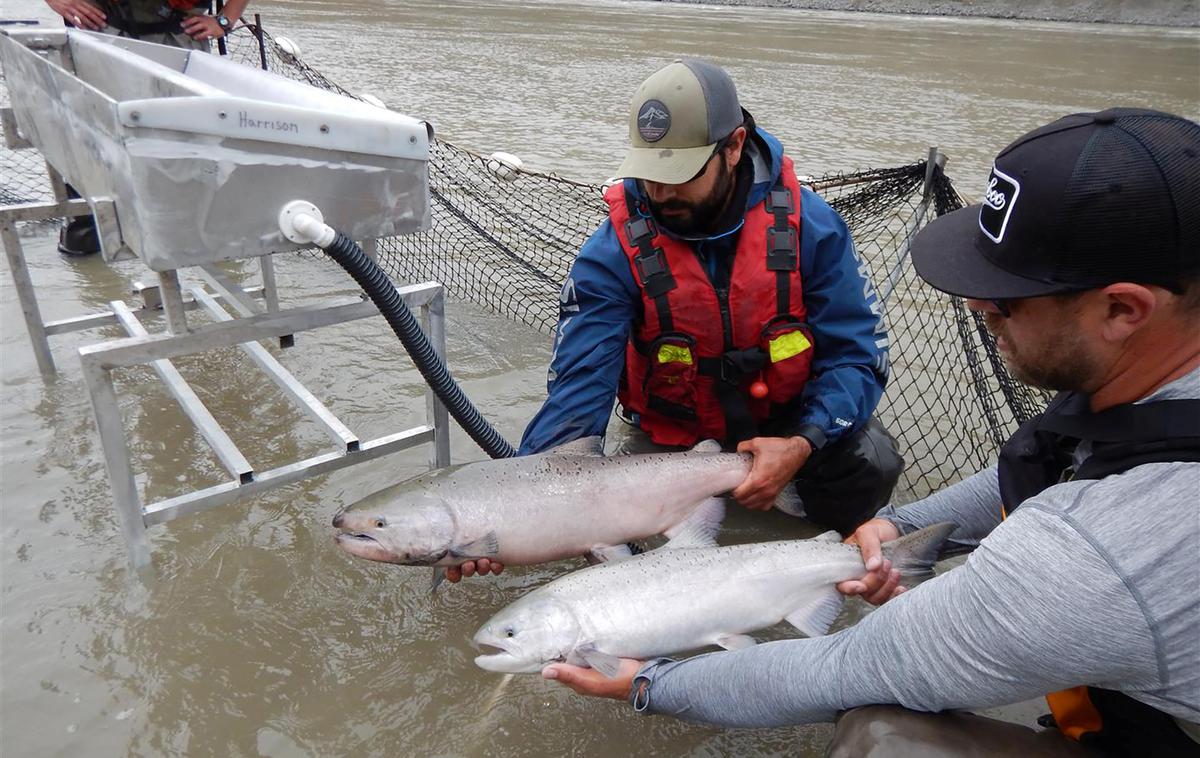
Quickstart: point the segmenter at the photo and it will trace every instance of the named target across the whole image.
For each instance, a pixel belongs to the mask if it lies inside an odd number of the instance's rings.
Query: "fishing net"
[[[962,301],[927,287],[908,264],[907,248],[912,235],[932,218],[964,205],[942,168],[920,161],[910,165],[804,179],[843,216],[880,293],[890,336],[892,371],[877,415],[899,441],[907,463],[897,493],[897,500],[912,500],[960,479],[993,461],[999,445],[1025,420],[1044,406],[1044,395],[1017,382],[1005,370],[980,317],[967,309]],[[501,159],[483,155],[439,138],[432,144],[430,166],[432,225],[427,232],[379,240],[375,249],[380,265],[398,282],[437,280],[452,296],[473,301],[501,315],[547,333],[556,323],[560,287],[580,246],[606,216],[601,187],[546,174],[513,169]],[[227,53],[231,59],[342,94],[351,94],[299,59],[292,46],[254,27],[245,27],[228,36]],[[36,151],[0,148],[4,172],[0,187],[0,203],[44,201],[52,198],[42,161]],[[7,87],[2,87],[0,104],[7,105]]]

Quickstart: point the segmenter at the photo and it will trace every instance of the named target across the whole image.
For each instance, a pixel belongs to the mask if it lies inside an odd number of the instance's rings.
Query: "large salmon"
[[[590,666],[611,676],[616,672],[619,658],[645,659],[713,645],[735,650],[756,643],[748,634],[785,620],[807,636],[825,634],[842,607],[842,595],[835,589],[838,582],[861,578],[866,572],[858,546],[843,544],[835,531],[810,539],[715,547],[703,533],[685,531],[662,548],[623,560],[590,567],[562,576],[515,601],[490,619],[474,637],[474,643],[486,652],[474,660],[483,669],[508,673],[535,672],[554,660]],[[946,523],[934,525],[883,545],[883,554],[900,572],[906,587],[930,576],[942,543],[957,526]]]
[[[742,483],[750,468],[750,455],[721,452],[717,442],[703,442],[692,451],[603,457],[599,437],[569,443],[542,454],[469,463],[442,469],[382,490],[349,507],[334,518],[337,544],[346,552],[366,559],[407,565],[452,566],[484,557],[509,565],[528,565],[591,553],[599,560],[630,554],[625,543],[659,534],[671,537],[688,525],[712,536],[723,518],[723,503],[718,497]]]

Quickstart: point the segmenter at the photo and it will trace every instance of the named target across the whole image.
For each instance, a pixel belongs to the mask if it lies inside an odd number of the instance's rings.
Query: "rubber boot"
[[[100,252],[100,248],[97,231],[93,217],[89,215],[72,218],[61,228],[58,246],[59,252],[66,255],[77,256],[87,255]]]

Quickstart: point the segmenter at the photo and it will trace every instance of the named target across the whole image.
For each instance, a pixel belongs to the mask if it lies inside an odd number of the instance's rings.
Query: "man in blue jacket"
[[[707,438],[754,455],[751,473],[731,495],[748,509],[769,510],[787,486],[800,496],[779,499],[780,508],[848,534],[886,503],[904,465],[894,441],[872,416],[888,376],[888,342],[879,302],[844,221],[816,194],[799,186],[792,164],[775,137],[758,128],[739,102],[734,84],[725,71],[709,62],[689,60],[670,64],[645,80],[633,98],[630,117],[631,148],[617,175],[625,179],[605,192],[611,215],[584,244],[563,288],[546,400],[524,433],[519,454],[538,453],[581,437],[605,434],[615,396],[637,433],[624,449],[683,449]],[[463,566],[463,575],[499,569],[482,562]]]

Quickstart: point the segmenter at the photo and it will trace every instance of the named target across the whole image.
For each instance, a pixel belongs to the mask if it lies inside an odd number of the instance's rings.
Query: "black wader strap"
[[[765,203],[767,210],[774,215],[774,223],[767,233],[767,269],[776,272],[776,288],[777,314],[781,316],[789,315],[790,309],[790,274],[796,270],[799,262],[799,243],[795,230],[788,225],[788,217],[792,210],[792,194],[779,180],[769,193]]]
[[[734,446],[740,442],[758,436],[758,426],[751,415],[746,396],[740,388],[745,378],[757,374],[766,364],[768,356],[761,348],[755,347],[744,350],[731,350],[716,358],[699,357],[697,369],[698,373],[715,378],[714,388],[726,422],[725,442]]]
[[[670,271],[664,251],[651,245],[658,232],[656,225],[650,217],[642,216],[634,203],[626,192],[626,202],[630,218],[626,223],[624,231],[630,245],[637,248],[638,252],[634,257],[635,267],[642,287],[646,293],[654,302],[661,332],[673,331],[673,323],[667,293],[676,288],[677,284]]]
[[[1002,447],[998,459],[998,480],[1006,514],[1011,514],[1021,503],[1053,485],[1069,479],[1099,479],[1124,472],[1136,466],[1154,462],[1200,462],[1200,400],[1168,400],[1121,405],[1096,413],[1089,411],[1085,394],[1065,392],[1052,399],[1045,412],[1025,422]],[[1090,440],[1092,450],[1076,472],[1072,467],[1074,450],[1081,439]]]

